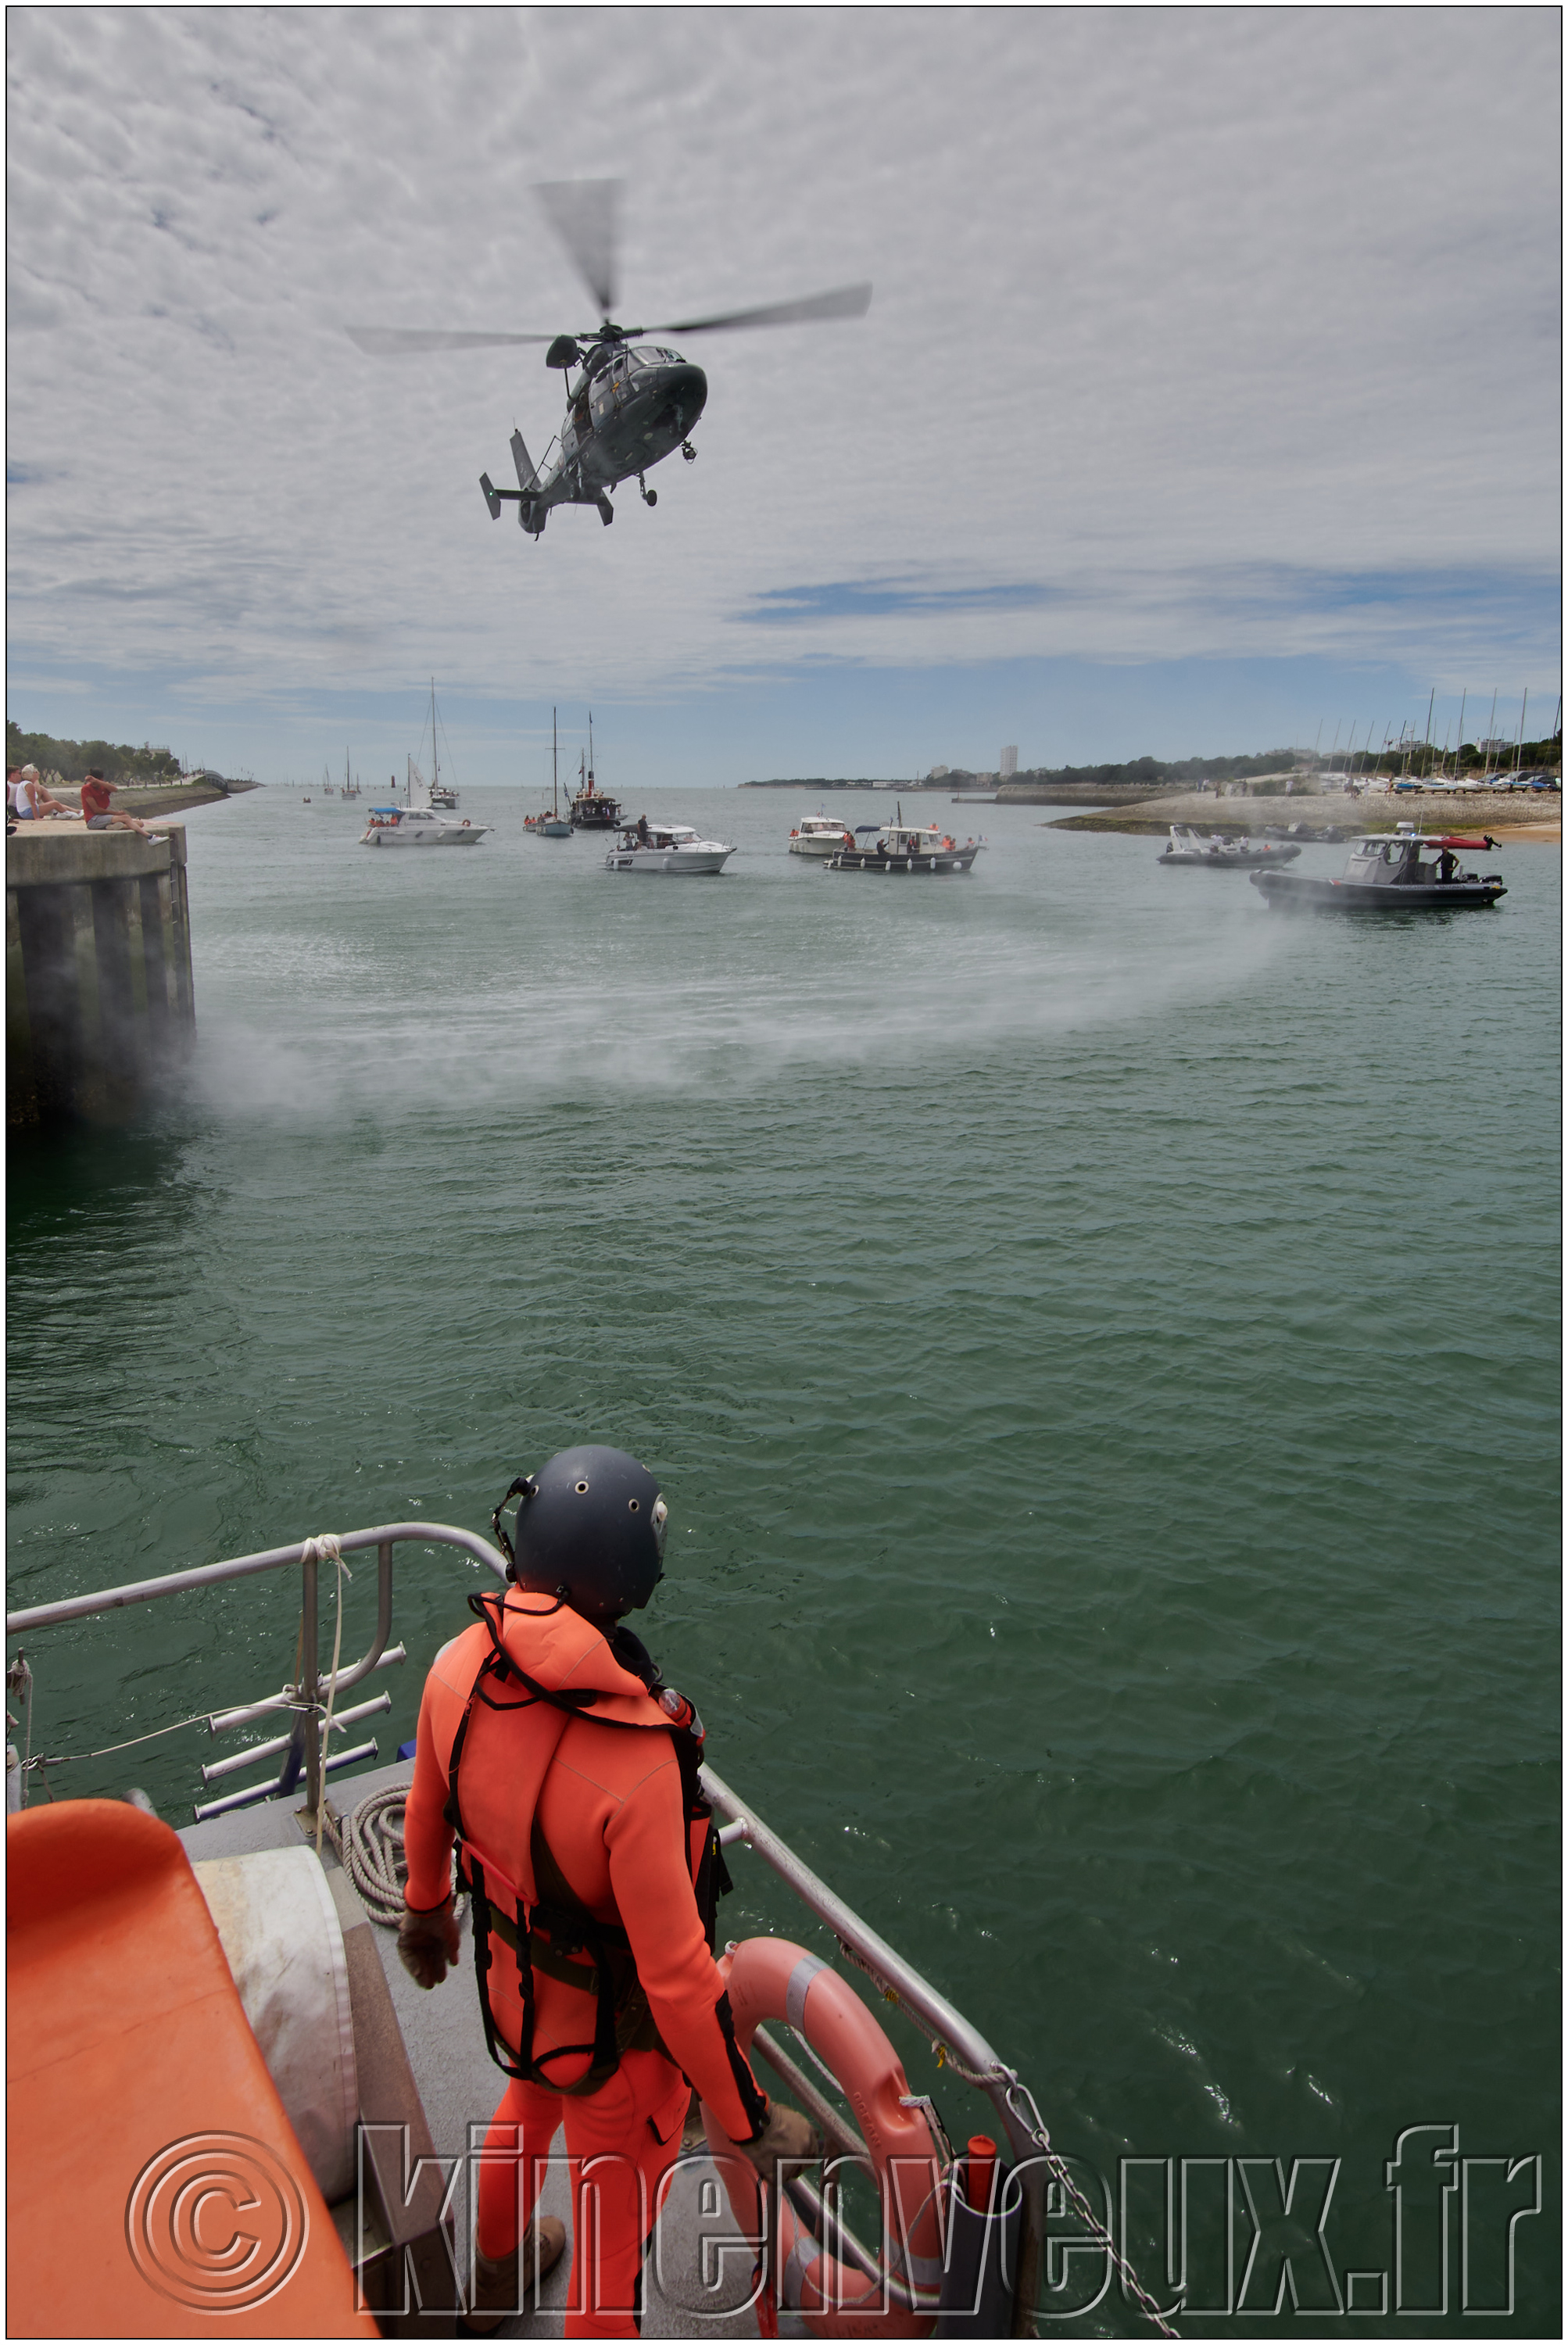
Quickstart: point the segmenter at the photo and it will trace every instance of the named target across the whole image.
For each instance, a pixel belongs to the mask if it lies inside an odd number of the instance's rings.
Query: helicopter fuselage
[[[519,482],[519,521],[524,529],[538,536],[551,507],[569,502],[595,505],[609,519],[608,491],[627,478],[638,478],[685,442],[705,408],[708,388],[705,371],[666,347],[615,342],[589,351],[575,387],[568,382],[568,408],[557,442],[537,471],[531,465],[518,434],[512,441]],[[495,513],[500,501],[485,482],[486,494]]]

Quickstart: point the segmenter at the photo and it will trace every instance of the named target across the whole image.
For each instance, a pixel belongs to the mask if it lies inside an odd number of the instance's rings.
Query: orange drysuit
[[[617,2072],[587,2094],[568,2093],[589,2072],[596,2012],[593,1957],[535,1940],[533,2060],[548,2082],[514,2082],[495,2112],[479,2176],[477,2234],[481,2252],[493,2260],[508,2256],[531,2213],[552,2137],[564,2121],[569,2159],[620,2153],[574,2192],[578,2249],[566,2322],[567,2335],[634,2335],[641,2261],[662,2176],[678,2155],[689,2078],[734,2140],[756,2139],[769,2106],[734,2039],[728,1999],[696,1905],[692,1855],[698,1828],[689,1822],[669,1715],[613,1653],[603,1631],[566,1608],[514,1589],[486,1602],[497,1636],[482,1620],[438,1652],[424,1688],[405,1824],[409,1908],[427,1912],[445,1901],[454,1832],[446,1816],[453,1742],[468,1712],[458,1767],[458,1801],[465,1842],[480,1859],[493,1911],[513,1921],[512,1883],[525,1907],[575,1905],[626,1933],[647,2009],[627,2007]],[[488,1984],[494,2026],[515,2059],[525,2034],[516,1952],[492,1922]],[[537,1690],[597,1697],[588,1710],[565,1715],[514,1675],[492,1673],[474,1686],[496,1643]]]

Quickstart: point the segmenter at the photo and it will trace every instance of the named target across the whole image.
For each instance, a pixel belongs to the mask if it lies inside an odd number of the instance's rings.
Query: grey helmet
[[[557,1597],[589,1619],[616,1619],[647,1605],[662,1574],[667,1510],[654,1476],[627,1454],[616,1448],[590,1445],[560,1451],[535,1474],[519,1477],[506,1496],[519,1496],[514,1542],[506,1539],[496,1511],[493,1520],[509,1558],[509,1578],[522,1589]]]

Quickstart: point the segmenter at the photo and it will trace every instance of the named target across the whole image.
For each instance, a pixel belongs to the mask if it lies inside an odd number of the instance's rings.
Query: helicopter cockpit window
[[[654,347],[639,346],[630,353],[638,370],[653,370],[667,362],[667,354]]]

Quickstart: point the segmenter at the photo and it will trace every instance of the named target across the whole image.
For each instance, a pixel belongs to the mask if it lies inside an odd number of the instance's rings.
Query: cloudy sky
[[[718,782],[776,774],[911,774],[937,761],[989,767],[1009,740],[1026,764],[1251,749],[1424,718],[1435,685],[1439,736],[1467,689],[1512,732],[1524,687],[1550,726],[1559,675],[1559,15],[1555,9],[112,9],[9,10],[9,713],[29,727],[154,741],[267,780],[315,775],[349,743],[366,776],[402,767],[433,673],[461,779],[532,782],[545,770],[552,702],[573,740],[591,701],[606,779]],[[477,475],[508,479],[513,423],[539,453],[560,422],[560,382],[533,349],[375,361],[348,341],[347,324],[556,331],[596,323],[592,306],[529,190],[540,179],[624,178],[620,318],[647,324],[871,279],[865,320],[694,340],[710,383],[697,464],[665,463],[655,513],[626,485],[608,530],[590,508],[557,512],[538,543],[485,513]]]

